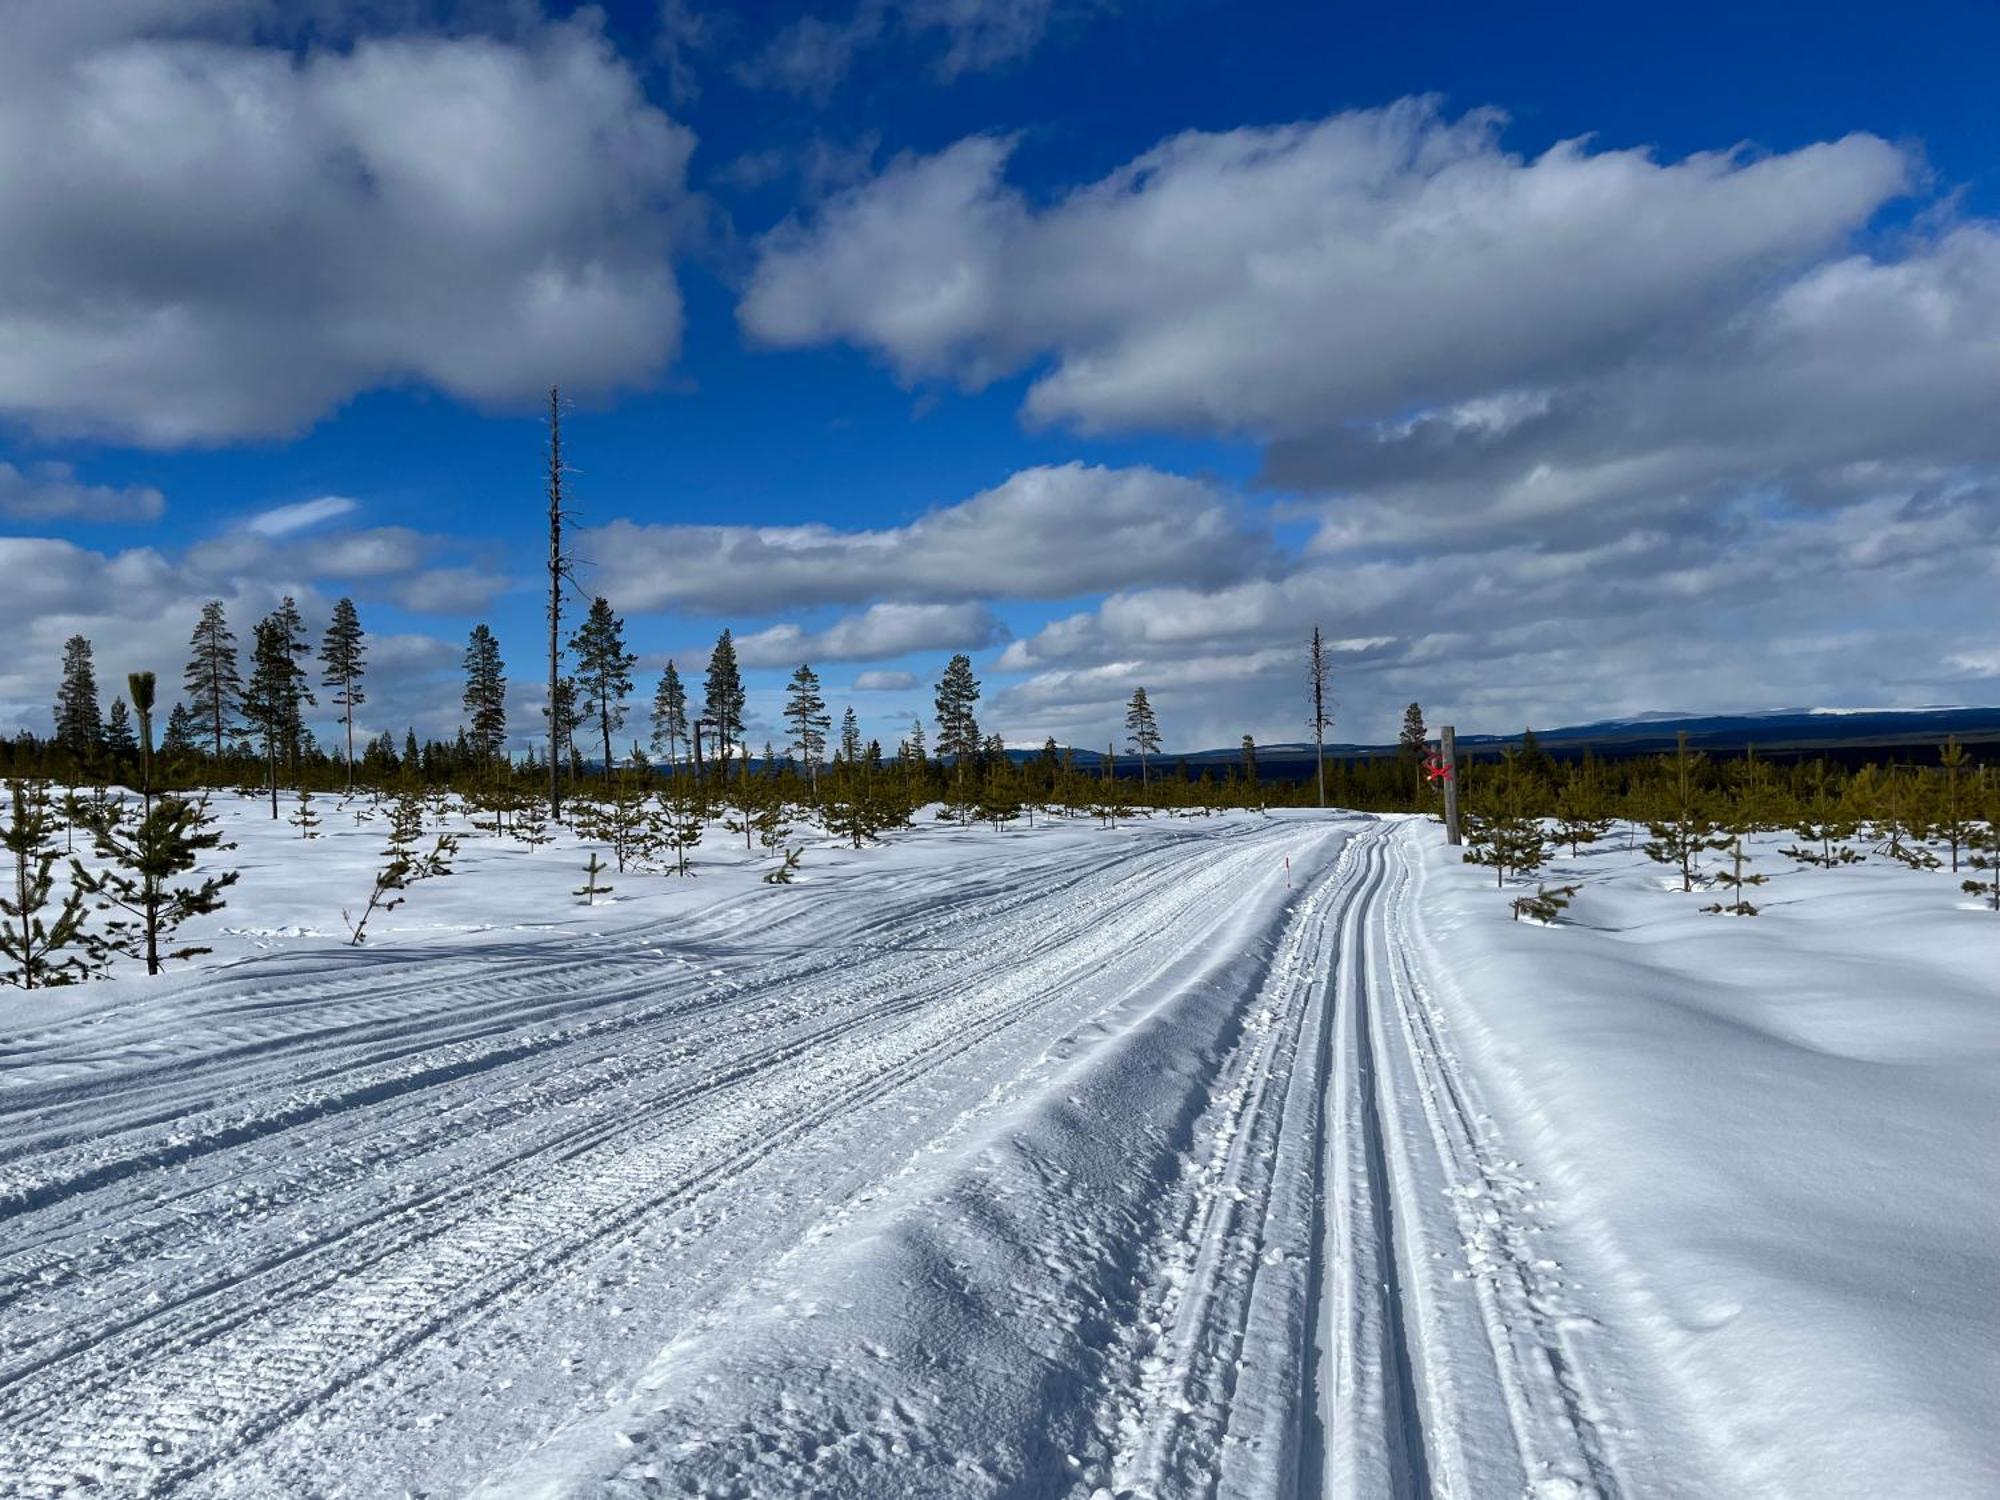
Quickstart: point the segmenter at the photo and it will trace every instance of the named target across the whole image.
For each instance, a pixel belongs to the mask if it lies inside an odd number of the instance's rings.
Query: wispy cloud
[[[306,501],[271,508],[257,513],[244,523],[243,529],[261,536],[274,538],[299,532],[353,512],[358,508],[358,502],[348,497],[329,495]]]

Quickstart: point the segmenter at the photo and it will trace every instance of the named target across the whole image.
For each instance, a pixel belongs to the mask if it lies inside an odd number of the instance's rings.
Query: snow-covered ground
[[[2000,917],[1972,909],[1950,878],[1881,865],[1783,875],[1754,920],[1705,916],[1620,841],[1571,863],[1586,887],[1560,928],[1512,923],[1488,872],[1456,863],[1433,824],[1314,813],[969,831],[929,822],[864,852],[811,841],[798,885],[761,885],[769,860],[712,831],[693,879],[613,873],[610,904],[581,906],[578,852],[469,839],[457,865],[345,948],[338,912],[363,900],[384,832],[321,803],[330,837],[311,843],[222,798],[243,871],[203,969],[7,999],[0,1021],[0,1494],[398,1495],[1983,1495],[2000,1469],[1994,1315],[2000,1284],[1991,1147],[2000,1123]]]

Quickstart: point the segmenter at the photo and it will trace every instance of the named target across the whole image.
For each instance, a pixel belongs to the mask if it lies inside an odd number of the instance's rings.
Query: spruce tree
[[[487,625],[481,622],[472,630],[464,658],[465,686],[462,701],[470,720],[468,739],[471,753],[488,766],[501,758],[506,742],[506,679],[496,637]]]
[[[670,772],[677,772],[680,762],[680,748],[688,743],[687,692],[671,658],[667,663],[657,686],[653,702],[651,743],[655,754],[666,759]]]
[[[818,794],[817,775],[826,750],[826,738],[831,722],[817,677],[808,664],[800,664],[788,685],[783,714],[792,736],[792,745],[806,769],[810,794],[816,803]]]
[[[241,703],[243,713],[264,743],[272,819],[278,819],[279,760],[293,765],[304,728],[301,704],[314,701],[298,659],[307,653],[302,626],[294,603],[288,595],[279,608],[258,622],[253,633],[252,674]]]
[[[632,670],[638,658],[625,649],[622,620],[615,615],[606,597],[595,596],[585,619],[568,644],[577,657],[576,683],[590,717],[596,720],[603,749],[605,778],[609,779],[613,768],[612,737],[626,722],[625,700],[633,687]]]
[[[1949,844],[1950,873],[1958,874],[1960,850],[1967,836],[1969,825],[1964,814],[1964,800],[1961,790],[1962,773],[1969,760],[1967,752],[1955,736],[1950,736],[1939,749],[1940,764],[1943,772],[1943,789],[1938,826],[1939,835]]]
[[[1699,776],[1707,758],[1702,752],[1689,751],[1687,731],[1678,732],[1676,755],[1665,763],[1671,774],[1666,818],[1647,823],[1652,838],[1643,848],[1652,860],[1679,868],[1684,893],[1691,891],[1698,871],[1698,858],[1701,852],[1726,848],[1730,839],[1718,835],[1717,824],[1707,816]]]
[[[1718,902],[1702,909],[1708,913],[1755,917],[1760,910],[1748,900],[1749,888],[1768,882],[1769,876],[1746,872],[1746,866],[1752,861],[1744,848],[1745,825],[1732,827],[1730,839],[1723,841],[1730,852],[1730,867],[1715,872],[1712,878],[1717,882],[1730,888],[1735,894],[1735,900],[1728,902]]]
[[[747,699],[739,671],[731,630],[724,628],[711,654],[705,681],[704,717],[713,726],[723,775],[727,775],[733,745],[742,735]],[[744,758],[747,773],[747,748]]]
[[[1406,708],[1399,737],[1398,750],[1399,758],[1410,771],[1417,800],[1421,807],[1426,780],[1424,764],[1428,756],[1428,735],[1420,704],[1412,701]]]
[[[1148,784],[1148,755],[1157,754],[1161,747],[1161,737],[1156,717],[1150,705],[1145,687],[1135,688],[1127,707],[1125,726],[1128,732],[1128,748],[1135,750],[1140,757],[1142,789]]]
[[[157,975],[165,961],[187,959],[213,951],[195,944],[164,951],[185,921],[223,909],[222,892],[239,879],[234,870],[180,884],[176,878],[189,874],[206,851],[230,848],[199,802],[165,795],[135,822],[122,817],[114,807],[96,815],[90,824],[97,854],[108,863],[95,873],[72,861],[72,876],[78,890],[97,899],[98,909],[124,913],[108,923],[106,941],[113,949],[144,960],[149,975]]]
[[[706,789],[697,777],[675,777],[656,797],[659,807],[659,829],[664,846],[674,855],[676,874],[685,878],[691,874],[689,852],[699,844],[704,834],[707,810]]]
[[[91,642],[79,634],[69,637],[63,648],[61,676],[54,713],[54,738],[59,745],[80,760],[94,754],[103,744],[104,729],[98,697]]]
[[[309,736],[303,713],[304,706],[318,704],[309,684],[309,674],[301,663],[311,658],[311,650],[303,618],[293,597],[285,595],[273,615],[281,627],[286,651],[292,660],[292,667],[286,679],[287,689],[285,744],[287,770],[296,784],[301,753]]]
[[[105,724],[104,735],[104,746],[116,757],[128,757],[137,752],[137,740],[133,727],[132,717],[124,696],[115,697]]]
[[[980,697],[980,685],[973,675],[970,657],[958,653],[950,659],[942,679],[936,685],[934,703],[938,728],[936,751],[940,758],[949,756],[953,763],[954,802],[964,816],[969,804],[966,792],[966,774],[971,762],[979,753],[981,737],[974,709]]]
[[[225,754],[225,737],[241,704],[242,688],[235,637],[227,625],[222,600],[211,600],[204,605],[189,643],[193,651],[183,676],[189,711],[210,737],[212,754],[219,760]]]
[[[1246,734],[1242,738],[1240,750],[1241,774],[1245,782],[1254,787],[1258,784],[1259,774],[1255,743],[1252,735]]]
[[[102,947],[86,929],[89,908],[86,893],[73,883],[59,904],[54,899],[54,867],[65,856],[56,839],[59,821],[44,782],[8,781],[10,813],[0,844],[13,863],[12,891],[0,898],[0,958],[6,962],[0,981],[25,989],[66,985],[102,972],[106,960]]]
[[[321,642],[319,659],[323,670],[322,685],[332,690],[331,703],[342,711],[346,742],[346,789],[350,797],[354,789],[354,708],[367,700],[362,685],[366,650],[364,634],[352,598],[342,597],[335,603],[330,622]]]
[[[840,760],[851,769],[859,768],[863,759],[863,746],[856,716],[853,707],[849,706],[844,709],[840,740]]]
[[[203,730],[198,719],[185,703],[177,701],[169,713],[160,746],[161,753],[171,759],[183,758],[197,749],[197,737]]]

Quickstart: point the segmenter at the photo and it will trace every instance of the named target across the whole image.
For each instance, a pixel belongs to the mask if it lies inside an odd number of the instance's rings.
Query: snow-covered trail
[[[1637,1381],[1564,1288],[1538,1240],[1537,1208],[1451,1053],[1401,913],[1415,869],[1403,824],[1329,818],[1172,825],[1087,841],[1022,839],[959,867],[893,866],[719,903],[670,924],[239,964],[150,1004],[0,1038],[0,1488],[12,1493],[353,1494],[656,1494],[1615,1495],[1665,1492],[1683,1445],[1638,1442],[1586,1368]]]

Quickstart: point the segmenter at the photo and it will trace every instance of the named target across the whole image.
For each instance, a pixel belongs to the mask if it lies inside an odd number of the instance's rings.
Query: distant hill
[[[1841,709],[1789,708],[1756,713],[1713,715],[1661,712],[1571,726],[1533,729],[1540,747],[1560,757],[1590,752],[1604,758],[1657,753],[1674,748],[1678,732],[1686,730],[1691,746],[1715,753],[1737,753],[1750,746],[1777,759],[1818,756],[1854,761],[1889,756],[1926,760],[1948,735],[1956,735],[1979,759],[2000,760],[2000,707],[1943,706],[1906,709]],[[1287,779],[1311,773],[1313,748],[1309,741],[1257,745],[1260,774]],[[1233,746],[1154,757],[1154,764],[1170,766],[1183,759],[1194,769],[1237,764],[1241,748]],[[1479,734],[1460,731],[1457,740],[1461,755],[1488,756],[1521,742],[1520,734]],[[1397,754],[1396,745],[1340,743],[1326,745],[1328,759],[1354,760]],[[1078,766],[1100,767],[1104,752],[1078,748],[1073,751]],[[1119,755],[1114,770],[1137,774],[1137,757]],[[1015,760],[1032,759],[1038,751],[1010,751]]]

